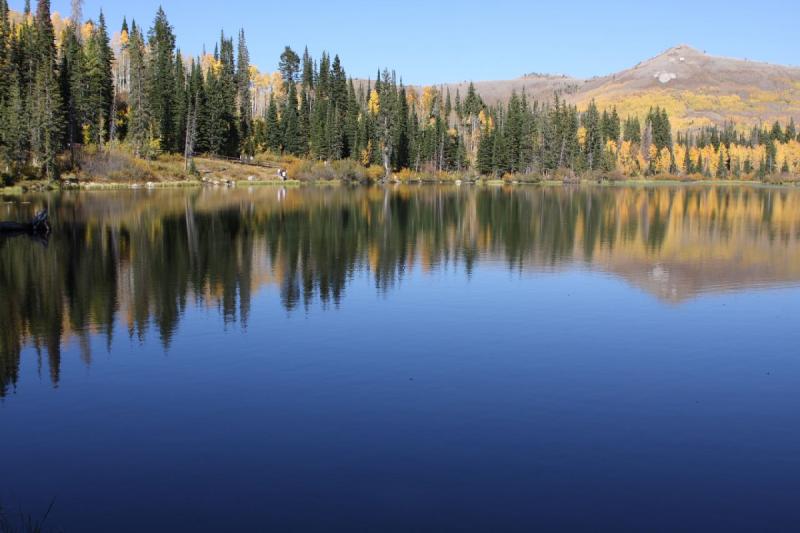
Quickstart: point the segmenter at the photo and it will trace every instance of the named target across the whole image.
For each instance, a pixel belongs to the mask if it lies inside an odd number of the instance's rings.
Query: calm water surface
[[[800,522],[800,190],[739,187],[668,186],[628,188],[327,188],[101,192],[3,198],[0,219],[26,219],[41,205],[50,206],[54,232],[48,241],[0,237],[0,501],[7,510],[41,516],[55,498],[48,525],[68,531],[272,531],[727,530],[791,531]]]

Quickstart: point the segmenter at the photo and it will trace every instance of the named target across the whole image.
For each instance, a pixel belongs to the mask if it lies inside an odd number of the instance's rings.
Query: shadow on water
[[[60,382],[61,348],[67,339],[79,340],[86,363],[91,363],[90,335],[103,335],[110,347],[115,324],[124,324],[133,339],[156,333],[167,348],[188,305],[216,306],[226,322],[247,325],[254,293],[265,286],[276,286],[286,311],[342,305],[348,285],[358,273],[369,272],[377,291],[389,291],[413,268],[429,271],[456,264],[469,276],[480,264],[499,264],[512,271],[543,272],[579,267],[610,273],[673,305],[704,293],[800,282],[800,191],[745,187],[695,187],[473,188],[400,187],[394,188],[333,188],[143,191],[63,194],[30,198],[31,204],[7,206],[21,220],[36,203],[49,205],[53,231],[48,240],[0,237],[0,397],[17,384],[22,348],[30,345],[40,358],[46,358],[52,384]]]

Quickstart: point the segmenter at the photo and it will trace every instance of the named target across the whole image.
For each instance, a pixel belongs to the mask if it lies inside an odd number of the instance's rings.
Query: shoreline
[[[380,182],[356,182],[342,178],[330,180],[306,180],[290,179],[285,181],[277,180],[227,180],[216,182],[197,180],[176,180],[130,183],[89,181],[76,184],[61,183],[25,182],[0,188],[0,195],[13,196],[17,195],[52,192],[92,192],[134,190],[150,191],[158,190],[194,188],[225,189],[247,187],[277,187],[334,186],[350,185],[369,186],[385,185],[474,187],[521,187],[540,186],[544,187],[565,186],[619,187],[624,186],[746,186],[780,188],[800,188],[800,181],[778,182],[769,182],[750,180],[712,180],[648,179],[606,180],[588,179],[572,182],[565,182],[557,180],[523,181],[519,180],[485,179],[468,180],[432,179],[395,180],[384,184]]]

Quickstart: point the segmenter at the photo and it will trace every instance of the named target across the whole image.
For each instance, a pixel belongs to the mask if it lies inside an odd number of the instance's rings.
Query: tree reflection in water
[[[368,271],[379,292],[395,287],[409,269],[435,270],[446,264],[457,264],[469,275],[485,260],[502,261],[511,269],[531,271],[556,270],[578,264],[616,274],[668,302],[679,302],[708,291],[800,281],[800,191],[752,187],[666,186],[662,187],[610,187],[452,188],[446,187],[332,188],[142,191],[72,193],[26,198],[30,205],[10,200],[9,212],[24,220],[39,205],[49,205],[54,231],[46,244],[26,238],[0,238],[0,396],[17,383],[22,347],[29,344],[41,358],[46,355],[51,381],[58,385],[62,344],[68,339],[78,339],[87,364],[91,363],[90,338],[99,335],[110,345],[116,322],[125,323],[131,336],[143,338],[152,330],[167,348],[188,305],[216,306],[227,323],[248,321],[253,293],[267,284],[279,287],[282,304],[288,311],[317,304],[339,306],[355,274]]]

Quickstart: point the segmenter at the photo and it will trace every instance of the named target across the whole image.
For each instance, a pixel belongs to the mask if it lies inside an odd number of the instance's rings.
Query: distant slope
[[[775,65],[745,60],[712,56],[682,44],[629,69],[612,75],[584,80],[561,76],[530,76],[514,80],[475,82],[476,89],[489,104],[508,99],[514,89],[519,93],[524,88],[528,95],[540,99],[551,99],[556,91],[569,102],[585,107],[593,98],[601,107],[616,106],[621,116],[634,115],[643,116],[651,106],[666,107],[676,128],[685,128],[722,123],[731,119],[741,125],[752,125],[761,122],[770,123],[776,120],[786,123],[791,117],[800,123],[800,68]],[[465,94],[468,83],[446,84],[454,94],[456,89]]]

